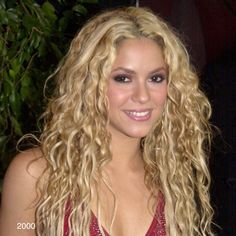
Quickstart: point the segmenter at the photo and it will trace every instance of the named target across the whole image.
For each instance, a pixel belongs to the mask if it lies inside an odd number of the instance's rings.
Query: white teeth
[[[134,116],[140,117],[148,115],[150,112],[149,111],[145,112],[134,112],[128,111],[128,113]]]

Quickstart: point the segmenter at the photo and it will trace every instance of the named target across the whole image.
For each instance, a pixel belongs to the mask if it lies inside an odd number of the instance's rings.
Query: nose
[[[147,102],[148,100],[149,102],[150,97],[150,93],[148,88],[146,84],[144,83],[139,83],[135,85],[133,89],[132,100],[135,102],[141,103],[142,104]]]

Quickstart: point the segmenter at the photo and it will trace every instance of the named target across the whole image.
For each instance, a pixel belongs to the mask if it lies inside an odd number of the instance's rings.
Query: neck
[[[112,150],[112,160],[107,165],[107,167],[116,170],[121,170],[125,171],[130,170],[136,170],[140,168],[140,167],[143,168],[143,163],[142,156],[140,150],[140,138],[132,138],[116,132],[111,132],[112,136],[111,144]]]

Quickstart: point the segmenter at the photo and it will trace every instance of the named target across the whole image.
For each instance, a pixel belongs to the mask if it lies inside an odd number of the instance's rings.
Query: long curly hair
[[[211,138],[211,128],[208,121],[211,113],[211,107],[206,97],[199,88],[199,79],[190,64],[188,55],[184,46],[175,32],[167,23],[147,9],[141,8],[130,7],[103,12],[89,20],[73,40],[67,54],[56,70],[54,75],[57,85],[44,115],[45,123],[43,132],[40,139],[42,152],[47,163],[47,167],[37,185],[40,196],[36,210],[37,235],[63,235],[64,218],[69,204],[69,234],[75,236],[89,235],[89,229],[91,217],[91,200],[95,191],[91,183],[98,183],[102,176],[102,167],[112,159],[111,138],[106,127],[109,122],[108,111],[108,103],[106,95],[108,77],[120,43],[125,39],[140,38],[144,37],[154,40],[162,49],[165,62],[168,68],[168,97],[163,114],[150,131],[146,137],[142,138],[140,145],[142,151],[145,170],[145,183],[151,193],[155,193],[157,189],[161,191],[165,200],[165,208],[166,230],[168,235],[214,235],[211,228],[213,211],[210,205],[209,194],[210,177],[207,165],[208,159],[208,150]],[[42,184],[46,177],[47,183]]]

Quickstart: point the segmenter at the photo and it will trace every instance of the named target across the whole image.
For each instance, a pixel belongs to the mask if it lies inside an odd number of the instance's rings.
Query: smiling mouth
[[[132,119],[138,121],[145,121],[149,119],[151,117],[152,109],[148,109],[140,111],[132,110],[126,110],[124,111],[127,116]]]

